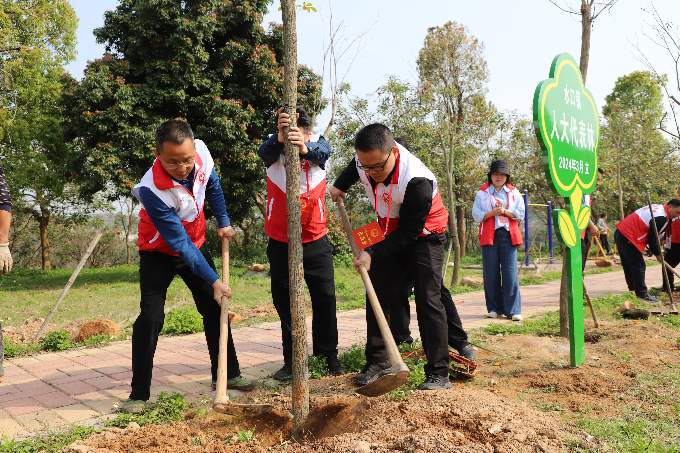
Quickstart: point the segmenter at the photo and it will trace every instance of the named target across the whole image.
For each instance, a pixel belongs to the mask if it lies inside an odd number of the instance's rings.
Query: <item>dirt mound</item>
[[[104,318],[99,318],[99,319],[88,321],[82,326],[76,338],[76,341],[81,342],[94,336],[105,334],[116,338],[120,336],[120,328],[114,321]]]
[[[45,320],[45,318],[34,318],[25,320],[23,325],[17,327],[11,326],[2,327],[3,338],[10,340],[15,343],[30,343],[37,333]],[[61,329],[66,330],[70,337],[73,339],[77,336],[83,323],[80,321],[72,321],[60,327],[55,324],[49,323],[45,329],[39,340],[44,339],[47,334],[53,331]]]

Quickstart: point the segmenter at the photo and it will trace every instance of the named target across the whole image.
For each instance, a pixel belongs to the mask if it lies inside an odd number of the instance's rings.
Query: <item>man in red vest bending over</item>
[[[645,275],[646,267],[643,255],[644,248],[648,245],[651,252],[655,255],[657,260],[661,262],[661,252],[658,247],[657,240],[654,236],[654,230],[651,222],[655,220],[659,234],[663,234],[671,221],[680,215],[680,199],[672,199],[665,205],[652,205],[653,217],[648,206],[638,209],[617,224],[617,230],[614,235],[615,242],[617,246],[629,291],[634,291],[639,300],[646,302],[659,302],[659,300],[649,294],[645,282]]]
[[[288,137],[300,153],[300,192],[288,195],[301,197],[301,210],[304,277],[310,293],[313,313],[312,324],[313,354],[325,356],[328,370],[333,376],[347,373],[337,358],[338,335],[332,247],[327,236],[325,204],[326,184],[325,164],[330,155],[330,147],[322,136],[310,134],[311,121],[306,111],[298,106],[297,111],[297,127],[291,127]],[[272,134],[260,147],[259,154],[267,167],[267,211],[265,219],[265,232],[270,237],[267,249],[270,266],[272,299],[281,321],[284,366],[273,375],[274,379],[285,381],[292,380],[292,332],[289,287],[288,249],[286,193],[286,176],[283,129],[290,124],[290,117],[281,110],[278,119],[278,133]]]
[[[680,216],[672,220],[670,227],[671,231],[670,236],[670,247],[667,247],[666,252],[664,256],[665,262],[674,268],[680,263],[680,228]],[[670,270],[663,268],[661,272],[666,272],[670,288],[674,288],[674,275]],[[662,286],[661,290],[668,293],[668,289],[666,286],[665,279],[662,279]],[[678,198],[680,199],[680,185],[677,189]]]
[[[140,412],[149,398],[154,356],[159,334],[164,322],[164,306],[167,289],[177,274],[182,278],[192,293],[198,312],[202,315],[205,334],[211,362],[212,386],[215,391],[219,348],[221,301],[222,296],[231,297],[231,291],[218,277],[214,263],[205,243],[206,226],[203,208],[206,200],[218,222],[218,234],[221,240],[231,240],[235,234],[227,215],[223,194],[210,152],[202,141],[195,140],[189,124],[179,120],[170,120],[160,124],[155,131],[155,163],[131,192],[142,204],[138,232],[138,242],[140,261],[141,312],[133,325],[132,346],[132,392],[122,408],[123,412]],[[229,328],[227,388],[251,391],[257,382],[241,378],[238,361]]]
[[[448,377],[449,361],[447,338],[447,317],[440,298],[445,237],[448,215],[441,199],[435,176],[421,161],[401,146],[397,145],[389,128],[381,124],[370,124],[359,131],[355,141],[356,155],[330,189],[331,198],[335,201],[339,195],[344,197],[349,188],[360,179],[370,201],[376,210],[380,226],[387,236],[384,240],[365,249],[354,261],[355,266],[362,264],[368,269],[371,280],[388,323],[390,322],[390,302],[396,294],[407,272],[411,269],[415,290],[417,317],[427,360],[425,367],[426,380],[418,387],[422,390],[432,390],[451,387]],[[367,327],[366,366],[354,379],[356,384],[365,385],[388,373],[391,366],[372,306],[367,304]]]

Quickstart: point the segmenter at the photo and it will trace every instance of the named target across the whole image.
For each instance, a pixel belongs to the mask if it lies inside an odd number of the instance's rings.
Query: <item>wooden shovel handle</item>
[[[364,265],[360,265],[358,269],[363,281],[368,297],[379,327],[385,346],[388,356],[393,366],[404,364],[395,341],[388,325],[382,309],[367,271]],[[355,258],[360,255],[360,251],[353,237],[351,224],[345,209],[342,196],[338,196],[336,200],[347,236]]]
[[[228,401],[227,392],[227,358],[229,326],[228,305],[228,297],[222,295],[221,302],[220,327],[218,366],[216,388],[216,397],[215,401],[223,402]],[[222,282],[229,288],[229,243],[226,237],[222,239]]]

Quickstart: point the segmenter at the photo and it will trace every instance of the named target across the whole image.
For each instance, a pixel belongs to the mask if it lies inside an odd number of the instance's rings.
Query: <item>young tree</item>
[[[443,153],[446,171],[447,187],[450,220],[449,227],[454,243],[455,253],[454,268],[451,284],[455,285],[458,281],[460,258],[465,252],[465,211],[462,203],[463,193],[464,162],[476,159],[473,148],[461,146],[464,140],[464,123],[467,115],[473,108],[473,104],[482,102],[487,91],[486,86],[489,76],[487,65],[483,55],[484,46],[478,39],[471,35],[466,27],[455,22],[449,22],[440,27],[433,27],[429,29],[417,61],[419,75],[422,86],[427,87],[435,103],[434,123]]]
[[[74,206],[75,188],[65,180],[62,169],[68,149],[61,140],[59,117],[56,104],[61,90],[60,79],[64,66],[74,58],[77,19],[74,11],[66,1],[56,0],[13,0],[4,2],[0,15],[0,51],[4,54],[0,61],[0,72],[5,80],[0,85],[0,147],[5,158],[3,165],[17,199],[17,206],[36,220],[40,233],[43,269],[51,269],[49,237],[49,225],[56,220],[75,217],[82,212],[79,206]]]
[[[564,7],[559,5],[555,0],[549,0],[556,6],[563,11],[573,15],[581,16],[581,23],[582,27],[581,42],[580,69],[584,83],[585,84],[588,69],[590,45],[591,41],[591,32],[593,27],[593,23],[602,12],[610,10],[619,0],[610,0],[598,2],[594,0],[581,0],[581,4],[578,10],[567,4]]]
[[[125,0],[115,10],[106,13],[104,27],[94,30],[97,41],[107,46],[104,57],[89,64],[82,81],[68,80],[62,107],[68,117],[66,137],[80,144],[70,166],[73,178],[83,183],[83,195],[88,196],[114,187],[109,193],[113,200],[128,193],[153,161],[153,132],[158,123],[169,118],[182,118],[192,126],[196,136],[206,143],[215,159],[229,214],[235,224],[250,216],[255,205],[264,212],[264,168],[257,154],[258,145],[274,125],[272,119],[279,106],[283,81],[281,28],[274,25],[268,34],[260,25],[269,1],[190,0],[182,2],[167,0]],[[311,70],[300,68],[298,104],[310,109],[319,95],[319,79]]]

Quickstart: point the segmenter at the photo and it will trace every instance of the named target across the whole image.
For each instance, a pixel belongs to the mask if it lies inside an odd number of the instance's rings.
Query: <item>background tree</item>
[[[236,224],[253,215],[255,205],[265,213],[264,168],[256,153],[263,139],[275,126],[273,119],[281,101],[283,77],[281,27],[273,25],[267,34],[260,23],[270,1],[220,1],[125,0],[113,11],[106,12],[104,26],[94,31],[98,42],[106,45],[106,55],[88,65],[83,81],[68,80],[62,108],[68,117],[66,138],[76,141],[79,146],[70,163],[73,178],[83,184],[83,195],[90,197],[98,192],[113,188],[108,194],[111,199],[126,195],[152,163],[153,133],[157,124],[171,118],[184,118],[192,127],[196,137],[204,141],[213,155],[223,188],[230,218]],[[318,77],[309,69],[300,67],[298,104],[310,109],[319,94]]]
[[[435,104],[434,123],[443,153],[446,173],[449,214],[449,229],[454,241],[455,256],[451,284],[457,284],[461,257],[465,250],[465,210],[462,201],[464,194],[464,162],[476,160],[474,148],[464,146],[464,122],[469,111],[473,110],[473,105],[482,102],[487,91],[486,86],[489,76],[487,65],[483,55],[484,45],[468,32],[466,27],[455,22],[449,22],[440,27],[433,27],[429,29],[417,61],[419,75],[422,86],[427,88]]]
[[[74,11],[66,1],[52,0],[13,0],[2,2],[0,13],[0,51],[4,53],[0,61],[0,72],[5,82],[0,84],[0,144],[4,167],[19,209],[30,215],[37,223],[40,233],[43,269],[51,269],[49,234],[49,224],[61,220],[76,220],[84,208],[75,204],[76,188],[67,183],[63,175],[63,166],[69,150],[61,139],[57,102],[61,89],[60,79],[65,65],[74,59],[77,19]]]
[[[657,127],[663,116],[663,88],[666,83],[665,75],[660,77],[648,71],[637,71],[618,78],[612,92],[605,99],[603,110],[605,121],[601,130],[600,160],[603,168],[614,169],[616,179],[605,182],[608,188],[615,187],[616,197],[609,197],[611,205],[618,205],[617,218],[622,219],[640,206],[646,205],[646,193],[650,193],[653,199],[666,201],[674,196],[677,181],[666,183],[665,174],[675,174],[679,168],[677,148],[666,141]]]

